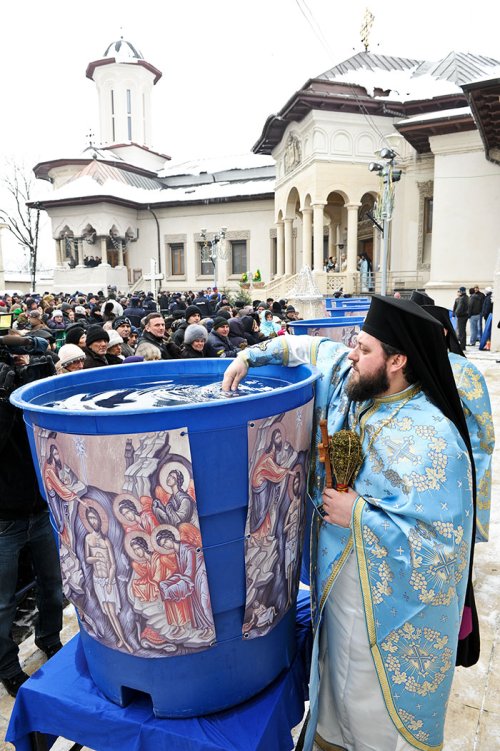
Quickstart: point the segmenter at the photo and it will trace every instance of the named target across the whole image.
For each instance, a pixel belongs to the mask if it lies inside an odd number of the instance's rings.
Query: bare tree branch
[[[10,206],[0,207],[0,220],[4,222],[19,244],[28,250],[30,262],[30,272],[34,289],[36,278],[36,268],[39,233],[40,209],[27,207],[27,203],[31,202],[33,197],[34,178],[30,177],[20,165],[12,162],[8,166],[3,182],[7,194],[10,198]]]

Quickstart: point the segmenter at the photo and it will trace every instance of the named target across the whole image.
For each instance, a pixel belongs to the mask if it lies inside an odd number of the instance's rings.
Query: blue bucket
[[[10,400],[23,411],[41,490],[47,499],[59,534],[63,576],[78,612],[81,640],[92,679],[108,699],[124,707],[138,690],[151,696],[156,717],[190,717],[216,712],[245,701],[269,685],[295,656],[295,600],[301,545],[299,524],[297,540],[280,541],[266,524],[282,529],[286,522],[272,509],[251,527],[248,501],[263,487],[255,487],[249,469],[270,430],[278,448],[279,429],[293,437],[292,427],[303,422],[303,434],[311,436],[315,369],[305,365],[286,369],[275,366],[260,367],[256,375],[274,389],[260,393],[199,403],[142,409],[127,408],[88,411],[84,405],[71,411],[50,404],[85,392],[91,398],[118,388],[136,390],[167,381],[220,381],[229,361],[206,359],[143,363],[88,370],[32,383],[15,391]],[[300,518],[299,496],[305,502],[308,451],[287,445],[289,464],[277,467],[285,479],[274,485],[291,506],[293,493]],[[265,588],[250,562],[258,544],[270,545],[276,560],[288,561],[295,584],[277,592],[271,573],[267,570]],[[191,519],[175,526],[170,517],[176,497],[193,510]],[[281,610],[264,607],[277,602],[281,591]],[[128,522],[125,497],[132,505]],[[261,445],[251,431],[259,430]],[[197,611],[204,598],[205,611]],[[180,630],[188,636],[172,635]],[[182,595],[185,586],[191,594]]]

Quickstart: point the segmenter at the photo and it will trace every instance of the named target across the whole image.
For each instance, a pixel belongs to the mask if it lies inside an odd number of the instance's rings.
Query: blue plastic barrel
[[[248,450],[248,426],[251,421],[278,415],[310,403],[317,374],[313,367],[304,365],[295,368],[263,367],[255,374],[279,386],[267,392],[200,403],[136,411],[131,409],[69,412],[48,404],[83,392],[95,394],[114,389],[136,389],[169,379],[181,381],[188,378],[220,380],[229,363],[225,360],[203,359],[132,364],[88,370],[38,381],[18,389],[12,396],[12,402],[23,411],[41,489],[45,496],[41,467],[38,462],[35,434],[71,434],[70,440],[76,443],[76,436],[102,436],[103,450],[109,437],[188,429],[198,514],[216,638],[209,648],[189,654],[150,658],[127,653],[109,647],[81,626],[85,614],[80,613],[80,636],[91,676],[98,687],[108,699],[122,706],[126,705],[137,691],[150,694],[156,717],[192,717],[222,710],[245,701],[263,689],[291,664],[295,654],[295,605],[291,606],[275,627],[259,638],[245,639],[242,630],[246,599],[245,534],[249,494]]]
[[[366,317],[369,307],[369,305],[355,305],[347,307],[341,308],[331,308],[326,310],[327,315],[331,318],[348,317]]]
[[[337,317],[295,321],[290,323],[289,326],[292,334],[299,335],[307,335],[325,337],[344,344],[350,347],[354,347],[356,337],[364,321],[364,317],[345,316],[343,317]]]
[[[327,310],[334,308],[344,308],[352,306],[363,305],[369,306],[372,298],[364,296],[366,297],[359,297],[341,298],[329,297],[325,299],[325,305]]]

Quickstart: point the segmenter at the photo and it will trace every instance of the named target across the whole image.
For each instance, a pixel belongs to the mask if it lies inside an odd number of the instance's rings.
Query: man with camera
[[[22,412],[9,402],[9,396],[19,386],[55,373],[53,361],[44,354],[47,348],[47,340],[38,337],[10,335],[0,336],[0,613],[0,679],[9,694],[16,697],[19,687],[30,677],[22,670],[18,656],[18,647],[12,638],[11,631],[16,612],[16,589],[20,552],[26,548],[29,552],[36,580],[38,617],[35,626],[35,643],[49,658],[62,647],[59,634],[62,624],[62,589],[57,546],[49,518],[47,505],[39,490]]]

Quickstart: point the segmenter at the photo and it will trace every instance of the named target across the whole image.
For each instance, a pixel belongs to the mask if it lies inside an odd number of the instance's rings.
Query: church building
[[[387,291],[422,288],[440,304],[451,305],[458,286],[493,286],[500,233],[500,62],[480,55],[452,52],[439,61],[426,61],[361,52],[306,82],[264,124],[250,154],[176,164],[170,157],[152,149],[151,99],[162,74],[130,42],[120,39],[87,67],[87,77],[96,84],[99,106],[100,135],[97,143],[91,143],[78,158],[61,157],[35,165],[35,176],[52,182],[53,193],[41,203],[51,220],[57,256],[53,287],[59,291],[94,291],[112,285],[123,291],[149,288],[151,276],[162,278],[158,285],[168,290],[197,290],[211,286],[236,290],[245,274],[250,279],[258,270],[267,294],[275,298],[288,297],[303,266],[312,269],[314,281],[324,295],[339,289],[352,293],[380,291],[381,268],[387,267]],[[369,281],[361,279],[357,261],[363,253],[371,268]],[[336,271],[326,270],[329,258]]]

